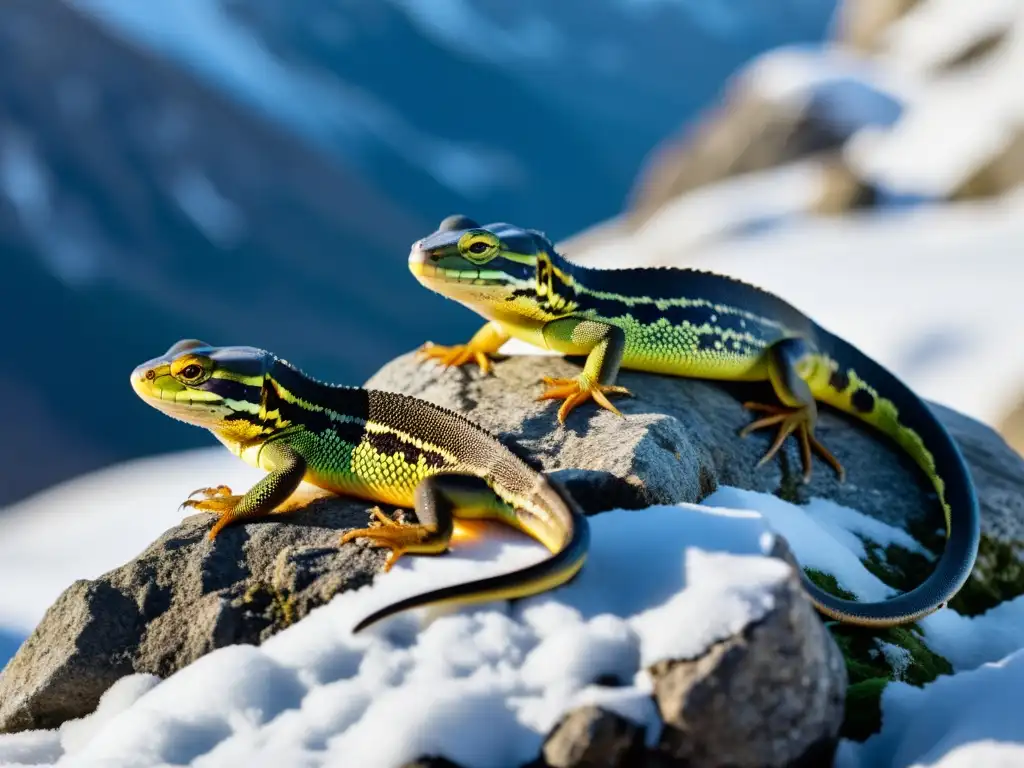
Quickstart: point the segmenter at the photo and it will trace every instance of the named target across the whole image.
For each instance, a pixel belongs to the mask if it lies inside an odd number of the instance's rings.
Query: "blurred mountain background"
[[[3,258],[0,364],[0,506],[76,474],[134,456],[208,444],[204,433],[147,414],[127,385],[130,369],[182,337],[266,346],[329,379],[359,384],[385,361],[429,338],[453,340],[474,330],[473,315],[418,288],[404,264],[410,244],[451,212],[527,223],[560,238],[619,210],[647,151],[713,99],[725,77],[745,60],[776,45],[822,39],[834,6],[828,0],[657,2],[630,0],[525,0],[513,4],[492,0],[244,0],[11,0],[0,7],[0,247]]]
[[[986,214],[993,249],[949,234],[959,214],[982,201],[1011,200],[1024,175],[1021,7],[1015,0],[662,0],[349,0],[10,0],[0,8],[0,246],[6,280],[0,289],[0,420],[0,507],[70,477],[129,458],[211,444],[204,432],[151,415],[127,385],[130,369],[183,337],[265,346],[325,379],[359,384],[382,364],[428,339],[451,343],[473,333],[478,317],[418,287],[404,266],[409,245],[453,211],[542,228],[574,258],[593,263],[695,263],[759,280],[817,316],[842,305],[823,286],[857,299],[834,330],[866,328],[885,340],[914,325],[924,295],[949,303],[949,281],[989,277],[992,291],[1013,288],[999,265],[1022,264],[1020,210],[965,215],[955,232],[973,234]],[[958,406],[949,388],[979,376],[976,359],[999,361],[986,378],[1006,384],[999,398],[977,389],[988,410],[964,410],[996,423],[1024,379],[1024,345],[1014,345],[1022,314],[1012,300],[987,302],[1003,319],[986,327],[976,312],[945,332],[939,306],[911,346],[864,345],[929,395]],[[964,352],[959,332],[974,332],[957,378],[921,362]],[[964,278],[965,252],[991,260]],[[936,274],[947,282],[928,294]]]

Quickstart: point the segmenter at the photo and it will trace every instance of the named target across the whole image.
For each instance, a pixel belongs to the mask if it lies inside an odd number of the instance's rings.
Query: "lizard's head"
[[[194,339],[185,339],[176,343],[163,355],[148,361],[135,368],[131,375],[131,386],[143,401],[173,418],[223,434],[243,437],[259,414],[266,375],[275,360],[270,353],[251,347],[215,347]]]
[[[505,223],[497,223],[481,226],[465,216],[453,215],[443,220],[437,231],[414,244],[409,255],[409,269],[424,286],[487,315],[497,311],[503,314],[524,314],[543,318],[556,317],[567,313],[576,300],[571,277],[559,266],[564,264],[556,254],[553,246],[540,232],[521,228]]]

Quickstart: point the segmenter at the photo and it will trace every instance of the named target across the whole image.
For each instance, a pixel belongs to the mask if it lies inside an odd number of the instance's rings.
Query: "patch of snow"
[[[920,4],[891,28],[889,51],[878,61],[892,72],[925,77],[916,94],[909,98],[904,116],[887,130],[866,129],[852,140],[845,152],[849,164],[865,178],[895,192],[943,197],[959,186],[1019,134],[1024,116],[1024,91],[1020,88],[1019,75],[1024,69],[1024,6],[1015,0],[986,0],[967,4],[946,0],[932,0]],[[981,59],[938,74],[922,71],[981,38],[1004,28],[1007,35],[1000,45]]]
[[[1018,766],[1024,763],[1024,728],[1021,723],[1021,713],[1024,709],[1024,648],[995,663],[985,665],[974,670],[939,678],[921,689],[899,681],[888,685],[882,695],[882,731],[859,746],[846,742],[837,767],[885,765],[900,768],[907,766]]]
[[[804,105],[814,94],[826,91],[835,84],[843,84],[846,88],[858,83],[862,92],[858,99],[869,108],[860,110],[862,124],[890,124],[898,113],[901,101],[910,93],[915,81],[911,79],[902,79],[885,70],[871,57],[841,48],[792,45],[773,49],[757,57],[744,67],[736,77],[760,96],[771,101],[796,107]]]
[[[919,554],[931,555],[905,531],[828,500],[814,497],[806,505],[796,506],[776,497],[723,485],[704,500],[703,505],[714,508],[752,509],[764,516],[772,531],[785,538],[800,565],[833,575],[838,584],[863,600],[883,600],[895,592],[864,567],[867,554],[864,545],[865,539],[881,547],[897,545]],[[951,662],[955,671],[971,670],[985,663],[997,661],[1024,646],[1024,596],[1003,603],[976,617],[963,616],[949,609],[937,611],[919,622],[928,646]]]
[[[884,35],[881,53],[868,55],[835,44],[822,47],[794,46],[772,50],[756,58],[737,75],[767,99],[802,109],[815,99],[819,118],[850,137],[843,149],[844,158],[859,176],[879,186],[885,195],[918,199],[944,198],[1005,147],[1019,133],[1024,122],[1024,92],[1019,86],[1019,73],[1024,70],[1024,6],[1017,0],[982,0],[966,3],[955,0],[924,0],[891,25]],[[947,71],[939,68],[985,39],[1005,33],[1000,45],[979,59]]]
[[[863,560],[868,554],[863,545],[863,540],[867,539],[883,548],[895,545],[930,559],[934,556],[906,531],[889,525],[877,519],[824,498],[814,497],[802,508],[835,537],[842,536],[845,544]],[[848,538],[848,534],[854,534],[853,538]]]
[[[39,730],[0,736],[0,766],[21,766],[56,765],[63,753],[59,732],[55,730]]]
[[[1020,0],[975,0],[968,4],[954,0],[928,0],[917,5],[888,27],[883,36],[880,56],[886,65],[896,71],[904,71],[918,75],[925,75],[938,66],[961,54],[987,37],[995,35],[1019,23],[1022,9]]]
[[[101,697],[95,712],[86,717],[68,722],[59,729],[60,745],[65,752],[76,752],[85,747],[95,734],[108,722],[131,706],[146,693],[158,685],[161,679],[155,675],[139,673],[124,677],[115,682]]]
[[[890,643],[878,641],[878,645],[888,664],[893,671],[893,675],[896,680],[901,679],[903,675],[910,665],[912,658],[911,652],[907,649]]]
[[[729,487],[725,487],[705,499],[707,505],[756,509],[769,520],[774,529],[786,537],[796,538],[806,534],[804,516],[812,519],[814,524],[862,561],[868,558],[868,552],[864,544],[865,539],[883,548],[896,545],[930,559],[934,556],[907,532],[850,508],[824,498],[812,497],[807,504],[796,507],[774,496],[762,500],[759,493]],[[814,536],[821,536],[816,530]]]
[[[822,168],[820,162],[808,160],[761,173],[740,175],[717,184],[697,189],[667,203],[634,231],[622,231],[595,239],[583,249],[562,252],[568,258],[594,268],[619,268],[629,265],[682,265],[687,254],[759,222],[784,222],[808,210],[821,193],[823,182]]]
[[[1024,595],[1002,603],[975,617],[966,617],[951,611],[941,611],[926,619],[924,624],[925,640],[930,648],[947,659],[955,671],[971,670],[989,662],[998,661],[1024,646]]]
[[[796,506],[770,494],[764,494],[722,485],[704,500],[705,505],[714,508],[756,509],[768,522],[773,530],[784,537],[802,566],[833,575],[839,585],[863,601],[883,600],[895,594],[895,590],[885,584],[863,566],[861,560],[865,555],[862,541],[853,532],[861,528],[863,515],[852,510],[832,517],[842,506],[817,498],[809,506]],[[883,533],[884,538],[899,538],[899,530],[875,520],[874,531]]]
[[[826,126],[838,137],[849,137],[871,126],[889,126],[896,122],[903,112],[903,104],[894,97],[855,78],[835,78],[819,85],[808,96],[808,111],[822,126]]]
[[[171,184],[172,195],[181,209],[195,224],[211,243],[223,249],[235,248],[241,241],[246,231],[246,224],[243,212],[230,200],[222,196],[208,177],[196,169],[182,170]]]

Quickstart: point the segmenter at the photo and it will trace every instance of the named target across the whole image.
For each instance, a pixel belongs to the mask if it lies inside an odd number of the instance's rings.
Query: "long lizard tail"
[[[547,479],[538,474],[531,506],[544,512],[544,518],[559,521],[563,534],[561,545],[546,559],[516,571],[445,587],[403,599],[378,610],[360,621],[353,629],[354,634],[387,617],[409,609],[447,603],[475,603],[529,596],[557,587],[571,580],[582,567],[588,553],[590,537],[588,520],[566,493],[557,491]]]
[[[924,470],[936,491],[945,515],[947,536],[944,550],[934,570],[924,582],[910,591],[881,602],[862,603],[842,599],[826,593],[803,575],[804,587],[819,610],[838,620],[861,625],[881,627],[913,622],[944,606],[961,588],[969,576],[977,556],[980,537],[980,513],[973,481],[961,453],[953,439],[926,404],[895,376],[847,342],[826,332],[820,332],[819,342],[820,352],[839,365],[833,372],[825,368],[810,384],[817,399],[856,417],[890,437]]]

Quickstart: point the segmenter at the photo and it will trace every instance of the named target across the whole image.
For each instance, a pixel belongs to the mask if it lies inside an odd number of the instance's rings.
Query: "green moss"
[[[920,628],[916,625],[877,630],[836,623],[830,626],[830,631],[844,657],[849,682],[842,736],[860,741],[878,730],[881,722],[880,697],[888,681],[899,680],[918,686],[930,682],[940,675],[953,673],[950,662],[924,645]],[[893,568],[885,562],[889,556],[901,557],[891,547],[884,549],[868,542],[869,561],[873,563],[872,569],[881,579],[884,572],[887,582],[896,581],[908,562],[916,565],[916,558],[928,565],[927,559],[903,549],[904,554],[915,556],[896,561],[901,564]],[[806,569],[806,574],[811,581],[829,594],[846,599],[855,599],[854,595],[840,586],[834,576],[814,569]]]
[[[801,504],[806,502],[801,492],[804,487],[801,478],[794,473],[789,471],[783,471],[779,487],[774,490],[773,495],[792,504]]]
[[[279,630],[287,627],[296,621],[294,601],[292,595],[261,582],[251,585],[242,597],[242,603],[257,613],[261,614]]]
[[[842,737],[862,742],[881,729],[881,708],[880,699],[883,691],[889,680],[880,676],[852,684],[847,688],[846,715],[840,733]]]
[[[810,581],[821,589],[830,594],[839,598],[851,600],[855,599],[855,595],[847,591],[840,586],[834,576],[818,570],[807,568],[805,572]]]
[[[915,625],[875,630],[847,625],[833,625],[832,634],[844,656],[849,682],[842,735],[847,738],[862,740],[879,729],[880,721],[880,696],[886,684],[892,680],[898,680],[917,686],[930,682],[940,675],[953,673],[949,661],[928,648],[920,638],[921,630]],[[893,658],[893,651],[886,651],[886,646],[894,646],[906,654],[902,662]]]
[[[877,732],[881,724],[880,697],[886,685],[894,680],[920,687],[953,671],[949,661],[926,646],[921,629],[916,625],[876,630],[835,623],[829,628],[844,656],[849,682],[842,736],[860,741]],[[971,577],[949,607],[962,615],[978,615],[1005,601],[1024,594],[1024,542],[1009,542],[982,535],[977,563]],[[900,591],[907,591],[921,584],[932,574],[936,560],[895,544],[884,546],[862,537],[865,549],[864,567],[885,584]],[[915,520],[908,527],[908,532],[927,549],[938,556],[945,548],[944,532],[935,529],[934,521]],[[847,599],[856,599],[830,574],[807,568],[807,577],[827,593]],[[783,484],[775,493],[784,500],[792,492]]]
[[[981,536],[978,559],[971,577],[957,595],[950,602],[950,607],[962,614],[969,616],[978,615],[1003,602],[1024,594],[1024,544],[1017,541],[1000,541],[988,536]]]

